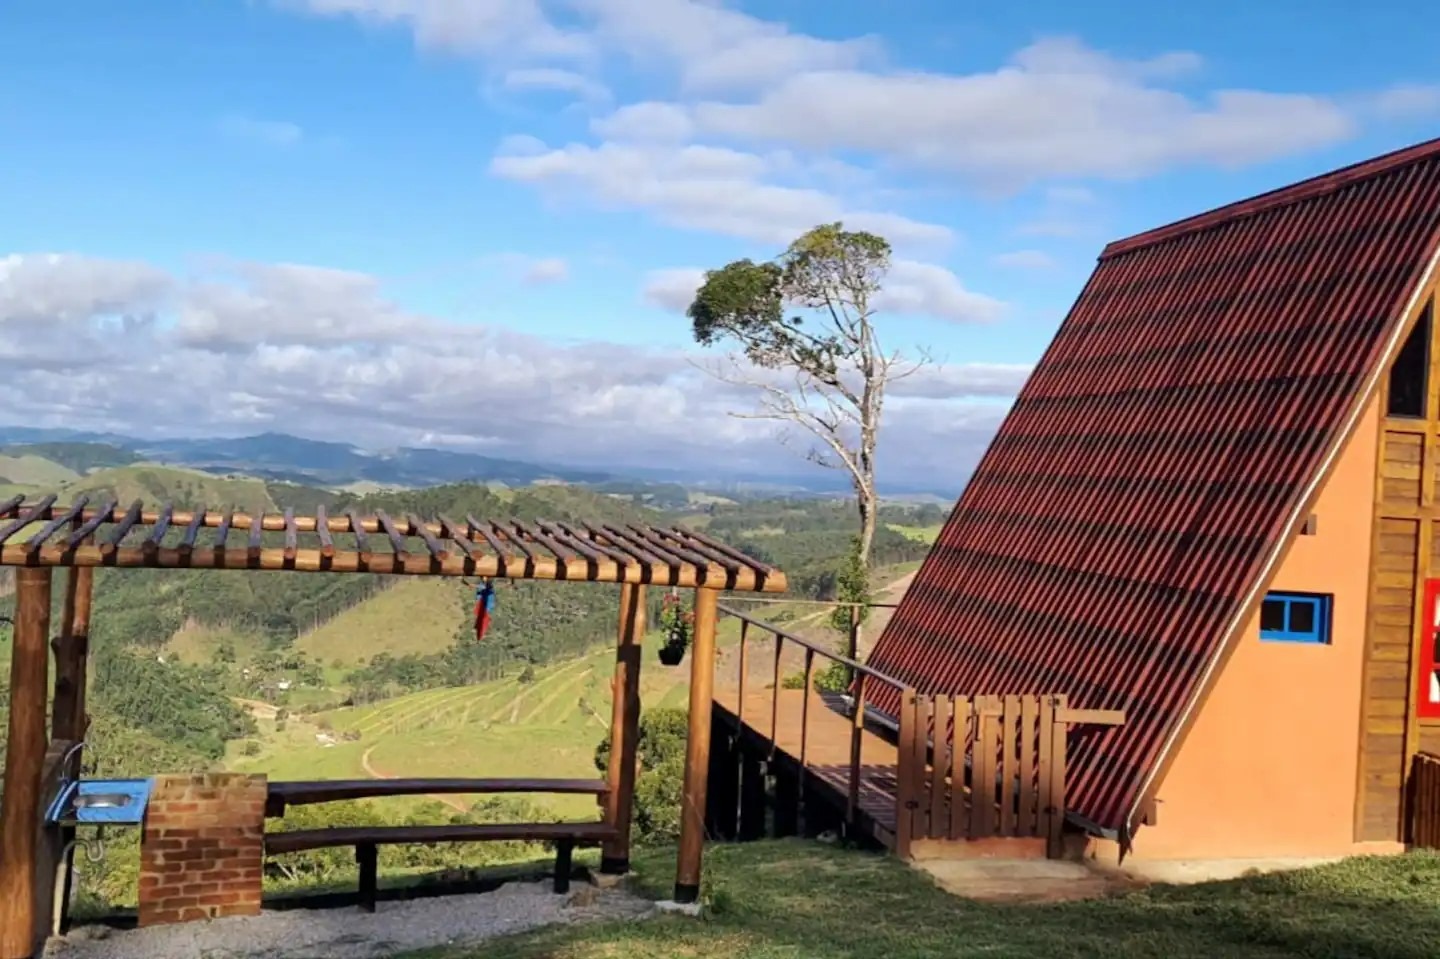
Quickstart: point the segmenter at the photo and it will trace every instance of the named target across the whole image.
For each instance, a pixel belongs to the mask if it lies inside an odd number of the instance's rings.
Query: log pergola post
[[[86,697],[88,645],[93,588],[94,567],[73,567],[68,570],[60,633],[55,642],[56,673],[53,704],[52,739],[82,741],[87,730]]]
[[[712,719],[718,596],[718,590],[702,586],[695,589],[693,635],[686,757],[681,814],[681,826],[674,897],[677,903],[687,904],[698,902],[700,892]]]
[[[26,567],[16,570],[16,594],[10,686],[10,708],[3,802],[0,806],[0,959],[29,959],[34,953],[37,928],[36,903],[36,873],[42,772],[47,746],[46,718],[51,594],[51,569]]]
[[[620,608],[615,672],[612,689],[611,745],[608,769],[607,819],[616,831],[615,838],[603,845],[600,872],[612,875],[622,875],[629,871],[630,848],[634,790],[637,773],[637,745],[640,707],[639,684],[641,667],[642,641],[646,626],[645,586],[640,584],[622,583],[620,591]]]
[[[72,567],[68,569],[59,635],[54,642],[56,670],[52,709],[52,741],[83,742],[88,730],[86,693],[88,680],[88,644],[93,593],[94,567]],[[64,861],[64,887],[59,900],[59,912],[59,928],[64,929],[67,923],[73,876],[74,848],[70,845],[77,832],[73,826],[60,829],[57,841],[60,850],[50,850]],[[71,758],[77,779],[83,762],[83,746]],[[61,776],[73,775],[69,770],[61,770]]]

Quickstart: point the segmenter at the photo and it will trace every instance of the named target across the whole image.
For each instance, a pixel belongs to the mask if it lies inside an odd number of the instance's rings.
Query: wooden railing
[[[1410,843],[1417,847],[1435,849],[1440,848],[1440,756],[1425,752],[1419,752],[1414,756],[1410,785]]]
[[[721,605],[720,612],[740,620],[737,705],[741,719],[762,735],[766,732],[745,715],[746,698],[754,685],[749,675],[754,644],[769,643],[773,666],[769,691],[769,756],[774,757],[779,726],[782,664],[787,645],[803,651],[803,689],[798,760],[803,771],[807,767],[811,702],[818,659],[840,664],[848,671],[850,754],[845,778],[847,822],[855,824],[865,768],[864,755],[867,696],[881,684],[900,693],[895,766],[895,852],[908,859],[916,840],[970,840],[996,838],[1045,839],[1049,853],[1056,856],[1065,814],[1067,737],[1071,725],[1111,726],[1124,723],[1123,711],[1070,708],[1064,695],[954,696],[921,694],[899,679],[737,610]],[[850,649],[856,648],[856,633],[852,628]]]
[[[752,688],[749,680],[752,631],[767,634],[772,648],[772,670],[769,751],[773,759],[778,729],[780,692],[783,684],[782,664],[787,643],[804,651],[804,689],[808,694],[814,687],[816,658],[843,665],[847,670],[851,698],[849,712],[851,721],[849,762],[846,777],[846,819],[853,825],[858,814],[863,763],[864,735],[867,695],[878,684],[887,685],[903,693],[907,687],[902,681],[861,663],[853,654],[858,643],[858,618],[852,615],[849,646],[853,655],[842,655],[769,623],[722,604],[719,611],[740,621],[737,707],[743,717],[747,694]],[[802,702],[799,761],[803,771],[808,759],[810,696],[806,695]]]
[[[998,838],[1044,838],[1050,855],[1057,855],[1066,806],[1066,754],[1069,726],[1077,724],[1116,725],[1124,722],[1123,711],[1069,709],[1064,695],[946,697],[921,695],[910,688],[902,697],[897,778],[897,853],[907,859],[914,840],[972,840]]]

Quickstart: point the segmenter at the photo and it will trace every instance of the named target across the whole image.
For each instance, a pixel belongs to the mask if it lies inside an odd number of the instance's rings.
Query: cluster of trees
[[[848,566],[855,561],[853,505],[832,501],[775,500],[714,507],[706,532],[786,571],[792,593],[810,598],[826,600],[844,598],[843,582]],[[876,528],[870,554],[876,566],[923,560],[929,546],[893,530],[887,524],[922,526],[940,522],[944,517],[936,507],[881,507],[881,524]]]
[[[91,713],[104,716],[211,761],[221,758],[227,741],[254,733],[254,720],[227,697],[216,671],[172,661],[161,663],[158,657],[109,645],[99,645],[92,654]]]
[[[145,569],[121,570],[100,569],[96,574],[92,636],[104,644],[152,647],[162,645],[185,623],[192,622],[209,627],[263,635],[272,646],[285,646],[300,635],[389,586],[390,576],[316,576],[311,574],[252,571],[156,570]]]

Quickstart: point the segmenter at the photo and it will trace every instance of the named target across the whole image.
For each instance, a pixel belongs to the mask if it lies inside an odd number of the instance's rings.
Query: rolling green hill
[[[17,450],[0,453],[0,477],[4,477],[8,484],[20,487],[51,488],[61,487],[77,479],[79,474],[57,462],[29,453],[23,453]]]
[[[265,482],[254,478],[217,476],[196,470],[146,464],[99,470],[64,485],[62,493],[66,497],[81,493],[115,497],[124,506],[138,498],[150,505],[171,502],[178,507],[207,506],[215,508],[234,508],[249,512],[277,509]]]
[[[454,642],[457,630],[463,626],[462,606],[472,590],[455,580],[406,578],[298,637],[295,647],[327,665],[357,666],[382,653],[398,656],[409,654],[425,655],[442,651]]]

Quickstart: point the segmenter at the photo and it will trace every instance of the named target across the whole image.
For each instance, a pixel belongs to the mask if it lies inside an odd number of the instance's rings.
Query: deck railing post
[[[718,595],[717,589],[701,586],[695,590],[688,730],[681,814],[681,827],[674,896],[676,903],[693,903],[699,900],[708,784],[710,738],[712,721],[716,626]]]
[[[854,693],[854,706],[851,725],[850,762],[847,803],[847,821],[851,826],[855,825],[858,814],[864,731],[866,684],[866,677],[863,672],[855,676]]]
[[[783,639],[782,634],[777,631],[773,633],[775,641],[773,672],[770,745],[768,755],[768,760],[773,760],[777,748],[779,700],[781,689],[781,666]]]
[[[813,689],[814,651],[807,648],[805,655],[804,664],[804,681],[803,696],[801,706],[801,726],[800,763],[802,771],[807,767],[808,724],[810,700]]]
[[[915,690],[908,687],[901,692],[897,746],[896,789],[896,854],[902,859],[910,859],[913,834],[913,811],[917,800],[913,788],[915,757],[913,746],[917,708],[917,695]]]
[[[741,620],[740,627],[739,654],[739,668],[737,702],[737,716],[743,728],[746,702],[748,668],[748,640],[749,620]]]
[[[861,607],[853,603],[849,608],[849,619],[847,649],[847,658],[858,663],[861,625]],[[856,678],[853,668],[846,667],[849,673],[849,679],[852,683]]]
[[[612,693],[611,751],[609,756],[606,819],[616,831],[615,837],[603,846],[601,864],[602,873],[620,875],[628,872],[634,790],[637,773],[637,746],[640,705],[639,686],[642,655],[642,641],[646,626],[645,585],[621,584],[616,664]]]
[[[41,780],[47,745],[46,717],[52,570],[48,567],[23,567],[16,569],[16,592],[10,682],[10,704],[3,801],[0,805],[0,959],[28,959],[33,955],[41,928],[36,908],[37,845],[40,829]]]
[[[1063,718],[1067,702],[1065,695],[1052,696],[1055,720],[1049,732],[1052,737],[1050,755],[1050,796],[1051,816],[1048,824],[1047,856],[1059,859],[1062,854],[1062,831],[1066,807],[1066,755],[1069,723]]]

